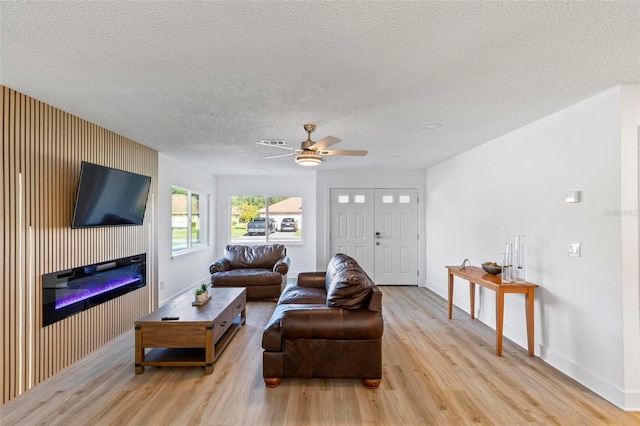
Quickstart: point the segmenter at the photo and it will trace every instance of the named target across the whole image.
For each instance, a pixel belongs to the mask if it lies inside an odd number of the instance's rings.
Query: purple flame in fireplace
[[[42,325],[46,326],[88,309],[146,286],[146,252],[141,254],[125,257],[104,262],[81,266],[42,275]]]
[[[78,293],[72,294],[57,300],[55,304],[55,309],[59,309],[90,298],[124,286],[130,284],[135,283],[141,279],[138,277],[127,277],[125,278],[113,280],[102,286],[94,288],[87,288],[83,289]]]

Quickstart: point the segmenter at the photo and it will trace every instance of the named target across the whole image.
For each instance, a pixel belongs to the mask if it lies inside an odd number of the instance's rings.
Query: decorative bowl
[[[481,265],[484,271],[488,273],[493,275],[497,275],[501,273],[502,269],[502,267],[494,263],[488,262],[486,262]]]

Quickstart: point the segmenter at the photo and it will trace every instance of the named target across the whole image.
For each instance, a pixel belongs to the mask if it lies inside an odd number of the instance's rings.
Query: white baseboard
[[[620,389],[603,378],[584,368],[573,361],[540,344],[539,349],[540,353],[539,357],[547,363],[558,370],[618,407],[624,410],[634,411],[625,400],[632,395],[627,395]],[[636,399],[636,410],[638,407],[638,402],[640,399]],[[640,393],[636,393],[636,398],[640,398]]]

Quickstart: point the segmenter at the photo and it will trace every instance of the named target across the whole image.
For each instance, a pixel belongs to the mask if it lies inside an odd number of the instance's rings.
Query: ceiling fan
[[[341,141],[338,137],[328,136],[316,142],[311,140],[311,134],[316,128],[316,124],[304,124],[304,129],[308,134],[307,140],[303,141],[300,148],[293,148],[276,144],[272,144],[266,141],[259,142],[256,144],[275,147],[291,151],[291,153],[261,157],[265,159],[296,155],[295,160],[297,164],[304,166],[316,166],[325,160],[321,157],[326,155],[331,156],[347,155],[348,156],[365,156],[369,152],[365,150],[327,150],[327,148]]]

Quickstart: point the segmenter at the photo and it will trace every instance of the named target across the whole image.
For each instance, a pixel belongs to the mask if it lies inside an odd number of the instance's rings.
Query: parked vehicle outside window
[[[247,224],[247,231],[249,235],[253,236],[254,235],[265,235],[265,229],[266,217],[257,217]],[[271,219],[270,218],[268,228],[268,232],[271,233],[275,232],[276,224],[275,220]]]
[[[298,228],[298,225],[294,218],[287,217],[282,219],[280,226],[280,231],[283,232],[297,232]]]

